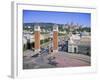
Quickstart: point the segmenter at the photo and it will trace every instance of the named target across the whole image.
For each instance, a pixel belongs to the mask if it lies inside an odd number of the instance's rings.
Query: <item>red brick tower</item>
[[[41,26],[38,25],[34,26],[35,35],[34,33],[35,36],[34,38],[35,40],[35,51],[37,54],[40,50],[40,27]]]
[[[53,28],[53,52],[58,52],[58,25],[54,25]]]

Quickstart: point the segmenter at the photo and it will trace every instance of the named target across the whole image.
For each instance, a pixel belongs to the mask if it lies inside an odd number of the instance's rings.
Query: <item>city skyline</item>
[[[28,10],[23,10],[23,23],[35,23],[33,22],[39,23],[43,22],[44,23],[52,23],[61,24],[65,24],[73,22],[75,24],[83,25],[89,27],[91,26],[91,14],[89,13],[83,13],[69,12],[62,12],[48,11],[42,11]]]

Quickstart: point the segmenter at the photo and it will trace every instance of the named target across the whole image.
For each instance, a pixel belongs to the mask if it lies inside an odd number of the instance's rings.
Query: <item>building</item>
[[[78,46],[78,53],[82,54],[91,55],[91,37],[89,36],[82,36],[82,38],[81,38],[79,43]]]
[[[80,36],[76,34],[77,35],[73,35],[73,33],[70,37],[70,39],[68,41],[68,52],[73,53],[78,53],[78,44],[80,40]]]
[[[68,41],[68,52],[72,53],[76,53],[88,55],[91,55],[91,37],[90,36],[86,34],[87,35],[82,35],[81,37],[77,34],[73,35],[73,33],[70,37],[70,39]]]

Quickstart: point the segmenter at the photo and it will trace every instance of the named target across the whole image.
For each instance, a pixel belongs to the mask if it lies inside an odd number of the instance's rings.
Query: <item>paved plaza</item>
[[[53,53],[49,54],[45,53],[45,52],[39,55],[34,55],[34,51],[30,50],[26,50],[25,52],[24,50],[23,57],[23,69],[33,69],[48,68],[52,68],[67,67],[75,67],[86,66],[90,66],[91,65],[91,61],[90,56],[84,55],[83,54],[69,53],[60,51],[56,53]]]

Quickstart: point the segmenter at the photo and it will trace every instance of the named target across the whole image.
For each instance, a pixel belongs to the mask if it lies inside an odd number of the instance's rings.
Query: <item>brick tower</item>
[[[58,25],[54,25],[53,28],[53,52],[58,52]]]
[[[35,35],[34,40],[35,38],[35,52],[38,53],[39,53],[40,49],[40,26],[39,25],[35,25],[34,27]]]

